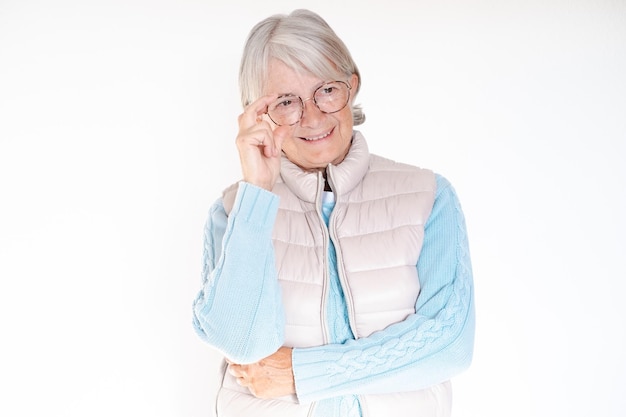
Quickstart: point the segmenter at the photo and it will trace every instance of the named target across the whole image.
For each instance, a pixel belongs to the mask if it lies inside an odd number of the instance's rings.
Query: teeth
[[[316,137],[304,138],[302,138],[308,141],[314,141],[322,139],[326,137],[331,133],[329,132],[328,132],[324,134]]]

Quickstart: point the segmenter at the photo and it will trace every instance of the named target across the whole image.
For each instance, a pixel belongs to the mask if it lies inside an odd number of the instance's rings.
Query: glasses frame
[[[278,123],[273,119],[269,113],[269,105],[265,112],[272,122],[278,126],[293,126],[300,122],[304,114],[304,103],[307,101],[312,100],[315,105],[319,111],[325,114],[331,114],[336,113],[344,109],[350,100],[351,94],[351,87],[349,83],[345,81],[337,80],[332,81],[326,81],[316,89],[311,97],[304,99],[297,95],[293,94],[285,94],[278,97],[277,100],[278,100],[284,97],[290,97],[288,96],[297,97],[300,101],[300,115],[295,123],[287,124],[282,124]],[[326,86],[332,83],[341,83],[345,85],[348,89],[348,93],[346,101],[339,109],[331,112],[327,112],[322,110],[315,99],[315,96],[318,91]]]

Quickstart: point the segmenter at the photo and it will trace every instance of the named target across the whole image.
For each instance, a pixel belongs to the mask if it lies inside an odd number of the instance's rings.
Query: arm
[[[193,323],[195,329],[202,339],[220,351],[230,360],[237,363],[250,363],[255,362],[275,352],[284,343],[284,315],[275,265],[271,234],[278,207],[278,197],[258,187],[242,182],[239,187],[232,212],[227,216],[220,200],[212,206],[204,231],[204,259],[202,288],[194,301],[193,310]]]
[[[451,185],[442,177],[438,176],[438,190],[433,210],[425,228],[424,244],[417,266],[420,278],[421,290],[416,305],[416,313],[406,319],[368,337],[341,344],[333,344],[312,348],[294,349],[292,355],[297,394],[301,403],[347,394],[377,394],[422,389],[451,378],[469,366],[473,350],[474,322],[473,287],[471,267],[464,219],[459,202]]]

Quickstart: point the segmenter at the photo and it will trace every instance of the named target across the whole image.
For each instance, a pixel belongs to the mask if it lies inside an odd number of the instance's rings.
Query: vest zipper
[[[334,244],[337,264],[337,270],[340,284],[342,288],[346,302],[349,324],[350,328],[355,339],[359,338],[357,331],[355,320],[354,305],[352,301],[352,296],[350,288],[345,277],[345,272],[342,259],[341,245],[340,246],[335,233],[336,228],[337,208],[340,207],[340,197],[336,192],[335,194],[332,178],[332,169],[333,167],[330,163],[326,170],[327,178],[335,196],[335,206],[330,215],[329,222],[328,231],[330,238]]]
[[[318,172],[318,187],[315,206],[318,217],[320,221],[322,232],[324,237],[323,242],[323,257],[324,261],[323,270],[324,277],[323,278],[322,285],[321,316],[321,321],[323,333],[324,344],[328,344],[330,340],[327,318],[327,310],[328,288],[329,274],[328,270],[329,266],[328,257],[328,251],[329,247],[328,243],[329,237],[329,233],[324,220],[321,207],[322,203],[322,198],[325,182],[322,172]]]

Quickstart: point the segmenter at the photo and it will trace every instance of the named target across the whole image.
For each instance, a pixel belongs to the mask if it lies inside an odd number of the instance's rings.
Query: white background
[[[432,169],[450,178],[461,198],[468,224],[476,287],[477,323],[475,358],[471,368],[455,380],[454,416],[623,416],[626,411],[626,302],[624,295],[626,244],[626,1],[457,1],[229,1],[120,0],[72,1],[0,0],[0,349],[1,415],[202,417],[210,415],[216,355],[191,330],[191,304],[200,286],[201,234],[208,208],[224,187],[240,177],[234,141],[239,106],[237,72],[243,42],[253,24],[271,14],[305,6],[323,15],[348,45],[361,70],[363,85],[359,98],[369,119],[361,128],[375,153]]]

